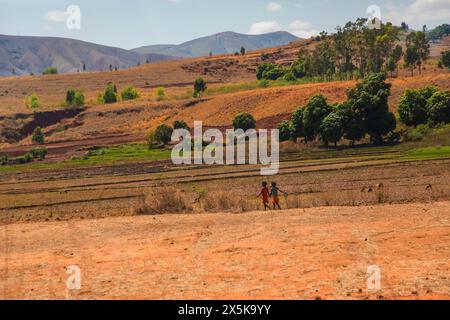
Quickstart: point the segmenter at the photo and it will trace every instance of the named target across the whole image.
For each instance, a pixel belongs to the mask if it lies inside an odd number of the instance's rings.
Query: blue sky
[[[381,11],[381,16],[384,21],[388,20],[398,24],[404,20],[412,27],[420,29],[424,23],[432,27],[442,23],[450,23],[450,0],[314,0],[181,0],[20,0],[0,0],[0,34],[68,37],[88,41],[130,49],[136,47],[151,44],[176,44],[196,38],[224,31],[232,31],[254,34],[282,30],[291,32],[298,36],[305,37],[315,34],[323,30],[333,31],[336,26],[359,17],[367,17],[367,8],[371,5],[377,5]],[[67,15],[66,10],[69,5],[77,5],[81,11],[81,29],[68,29],[66,25]]]

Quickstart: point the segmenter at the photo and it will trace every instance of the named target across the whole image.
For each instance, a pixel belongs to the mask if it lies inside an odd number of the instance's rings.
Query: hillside
[[[150,54],[143,56],[127,50],[77,40],[62,38],[42,37],[14,36],[0,35],[0,76],[6,76],[14,73],[18,75],[31,74],[29,73],[40,74],[46,68],[52,66],[57,67],[60,73],[76,72],[83,69],[83,64],[86,64],[86,70],[108,70],[110,65],[115,66],[120,69],[127,68],[147,59],[152,62],[173,59],[173,57],[169,57],[159,54]]]
[[[248,50],[255,50],[290,44],[290,42],[298,40],[298,38],[287,32],[276,32],[259,35],[253,35],[241,34],[233,32],[224,32],[193,40],[177,45],[155,45],[142,47],[131,50],[140,54],[146,54],[150,53],[159,54],[182,57],[196,57],[207,56],[211,52],[214,54],[232,54],[239,51],[243,45]]]

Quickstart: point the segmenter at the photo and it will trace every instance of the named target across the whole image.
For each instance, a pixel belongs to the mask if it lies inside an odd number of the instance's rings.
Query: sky
[[[450,23],[450,0],[278,0],[269,1],[261,0],[81,0],[0,0],[0,34],[31,36],[51,36],[71,38],[129,49],[152,44],[177,44],[200,37],[226,31],[232,31],[249,34],[258,34],[282,30],[290,32],[299,37],[308,37],[316,34],[323,30],[331,32],[339,25],[359,17],[369,17],[368,8],[374,5],[380,9],[375,14],[381,16],[382,21],[391,21],[398,25],[405,20],[412,28],[421,29],[424,24],[431,28],[443,23]]]

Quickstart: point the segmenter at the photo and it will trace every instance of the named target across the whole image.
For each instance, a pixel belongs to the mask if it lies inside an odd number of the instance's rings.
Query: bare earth
[[[257,212],[245,214],[203,214],[108,218],[95,220],[77,220],[4,225],[0,227],[0,299],[86,299],[90,298],[103,299],[131,298],[148,299],[318,299],[450,299],[450,201],[432,203],[388,205],[365,207],[330,207],[274,212]],[[66,286],[66,267],[70,265],[79,265],[82,273],[82,289],[77,291],[67,291]],[[367,269],[369,265],[378,265],[382,271],[381,290],[372,292],[367,289]]]

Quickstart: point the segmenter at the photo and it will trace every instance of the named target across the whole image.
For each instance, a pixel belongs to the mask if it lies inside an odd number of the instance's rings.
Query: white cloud
[[[262,22],[257,22],[252,24],[248,32],[248,34],[250,34],[254,35],[267,33],[279,31],[283,28],[282,27],[277,21],[260,21]]]
[[[68,19],[69,15],[70,14],[65,11],[48,11],[46,15],[46,20],[53,22],[64,22]]]
[[[292,22],[289,26],[289,31],[296,36],[302,38],[309,38],[312,36],[318,35],[321,31],[316,30],[311,23],[306,21],[297,20]]]
[[[282,8],[281,4],[274,2],[270,2],[267,6],[266,10],[270,12],[274,12],[281,11],[282,9]]]
[[[450,18],[450,0],[414,0],[410,5],[403,5],[387,4],[381,13],[383,22],[391,22],[397,25],[404,21],[414,28],[419,29],[425,24],[430,23],[435,24],[446,23]]]

